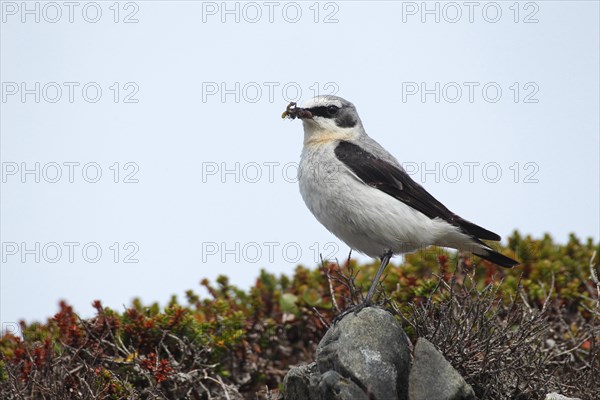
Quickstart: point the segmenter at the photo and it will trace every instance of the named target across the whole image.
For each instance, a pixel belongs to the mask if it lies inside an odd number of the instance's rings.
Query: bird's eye
[[[338,107],[334,105],[331,105],[327,107],[327,111],[329,115],[334,115],[338,112],[339,108]]]

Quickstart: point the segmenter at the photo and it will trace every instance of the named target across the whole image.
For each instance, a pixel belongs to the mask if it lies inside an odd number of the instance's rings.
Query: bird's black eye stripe
[[[331,105],[327,107],[327,111],[330,115],[334,115],[338,112],[339,108],[338,107],[334,105]]]
[[[329,105],[331,106],[318,106],[310,108],[309,109],[309,110],[313,116],[320,116],[326,118],[330,118],[336,115],[339,109],[338,107],[334,105]]]

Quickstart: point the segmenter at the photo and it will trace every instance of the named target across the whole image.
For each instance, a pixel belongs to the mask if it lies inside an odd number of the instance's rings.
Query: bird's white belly
[[[321,149],[304,150],[300,165],[300,192],[307,206],[321,224],[351,247],[356,250],[373,257],[379,257],[390,250],[396,253],[406,253],[435,243],[437,238],[447,233],[447,223],[437,220],[433,220],[396,199],[377,189],[366,185],[351,173],[333,154],[333,149],[323,145]]]

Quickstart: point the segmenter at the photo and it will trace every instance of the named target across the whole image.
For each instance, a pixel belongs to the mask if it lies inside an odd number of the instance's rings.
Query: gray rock
[[[558,393],[554,392],[546,395],[545,400],[582,400],[578,398],[573,398],[567,397]]]
[[[310,389],[315,387],[314,383],[310,384],[316,379],[318,381],[320,375],[315,362],[308,365],[296,366],[292,367],[286,375],[283,382],[284,386],[285,398],[289,400],[311,399]]]
[[[343,377],[338,373],[334,371],[327,371],[322,376],[319,384],[320,398],[324,400],[369,400],[369,398],[357,384],[350,380]]]
[[[408,340],[398,321],[389,313],[381,309],[369,307],[364,309],[357,314],[350,313],[334,326],[328,330],[317,348],[316,360],[320,373],[324,375],[328,371],[336,371],[340,375],[363,389],[364,393],[374,400],[408,399],[408,377],[410,366],[410,353]]]
[[[436,349],[434,345],[424,338],[419,338],[416,343],[414,360],[409,379],[409,400],[467,400],[476,399],[473,389],[451,365],[444,357],[441,352]]]
[[[369,400],[369,398],[357,384],[343,377],[335,371],[328,371],[322,375],[319,372],[315,362],[307,365],[292,367],[284,379],[284,391],[286,400]]]

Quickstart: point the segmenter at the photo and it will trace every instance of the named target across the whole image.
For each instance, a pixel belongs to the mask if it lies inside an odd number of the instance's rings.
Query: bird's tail
[[[489,248],[484,248],[482,249],[478,249],[472,252],[479,257],[489,261],[502,267],[511,268],[519,264],[519,262],[493,250]]]
[[[436,245],[445,247],[449,247],[470,252],[479,257],[489,261],[502,267],[511,268],[519,264],[519,262],[494,250],[487,244],[474,235],[469,235],[462,232],[458,232],[454,231],[452,235],[445,236],[443,240],[436,242]]]

